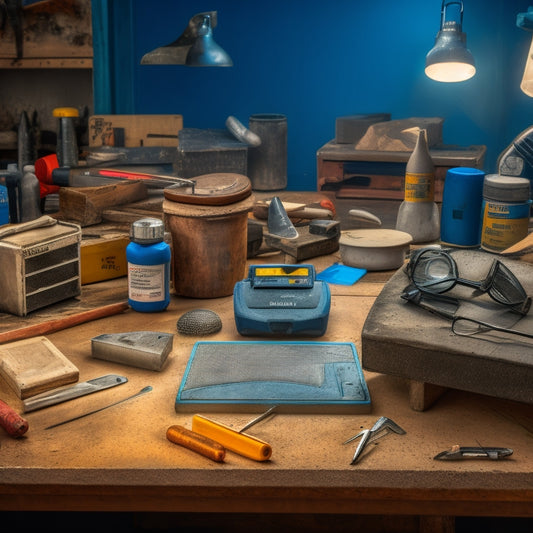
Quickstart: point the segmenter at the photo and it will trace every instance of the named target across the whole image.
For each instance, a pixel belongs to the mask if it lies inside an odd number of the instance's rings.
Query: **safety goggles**
[[[510,270],[500,260],[494,260],[487,276],[484,280],[478,281],[469,280],[459,277],[457,263],[446,250],[427,248],[420,250],[413,255],[406,267],[406,273],[413,284],[422,291],[430,293],[439,294],[449,291],[458,284],[477,289],[482,293],[486,293],[495,301],[523,315],[527,314],[531,305],[531,300],[518,280]]]

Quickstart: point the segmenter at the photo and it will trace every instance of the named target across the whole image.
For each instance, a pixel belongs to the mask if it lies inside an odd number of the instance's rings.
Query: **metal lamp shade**
[[[474,59],[471,53],[466,47],[466,36],[461,30],[460,26],[456,23],[451,23],[437,34],[435,45],[426,56],[426,65],[425,72],[428,77],[437,81],[444,82],[457,82],[464,81],[474,76],[476,71],[475,66]]]
[[[186,65],[191,66],[232,66],[233,63],[229,55],[214,41],[211,23],[210,16],[206,15],[198,28],[198,35],[196,40],[189,50],[186,59]]]
[[[226,52],[214,41],[212,31],[217,24],[217,11],[211,11],[196,14],[190,19],[187,27],[178,39],[167,45],[159,47],[145,54],[140,61],[142,65],[166,65],[209,66],[232,66],[233,62]]]

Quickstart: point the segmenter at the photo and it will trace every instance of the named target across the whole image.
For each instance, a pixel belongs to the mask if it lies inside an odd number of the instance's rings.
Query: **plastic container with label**
[[[126,248],[126,256],[128,264],[128,303],[135,310],[141,312],[156,312],[165,310],[170,302],[170,269],[171,253],[169,245],[164,241],[164,226],[163,221],[155,218],[146,218],[135,221],[132,225],[130,233],[131,241]]]
[[[529,220],[531,207],[530,192],[530,184],[529,179],[492,174],[485,176],[483,190],[481,235],[481,247],[485,250],[492,252],[500,252],[522,240],[528,235]]]

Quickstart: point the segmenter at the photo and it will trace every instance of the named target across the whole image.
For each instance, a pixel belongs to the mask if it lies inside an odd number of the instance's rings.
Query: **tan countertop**
[[[127,376],[128,384],[24,415],[30,427],[25,436],[15,440],[0,430],[0,510],[189,511],[394,514],[401,515],[533,516],[533,419],[530,405],[450,389],[428,410],[421,412],[410,408],[408,382],[388,375],[364,372],[372,402],[372,413],[334,415],[276,414],[247,431],[272,445],[272,459],[262,464],[229,452],[221,465],[166,440],[166,428],[177,423],[190,428],[192,414],[176,412],[173,403],[195,340],[242,340],[235,327],[231,297],[199,300],[174,297],[165,312],[145,314],[133,310],[46,335],[80,370],[79,382],[112,372]],[[99,334],[149,330],[175,333],[173,349],[161,373],[95,359],[91,355],[91,338]],[[331,285],[332,299],[327,333],[319,341],[354,342],[360,353],[362,328],[368,312],[392,272],[370,272],[353,286]],[[407,431],[405,435],[390,434],[376,442],[357,465],[349,465],[357,443],[342,444],[363,428],[370,428],[380,416],[389,417]],[[181,314],[194,308],[212,309],[222,318],[222,331],[200,339],[177,334],[176,323]],[[501,461],[479,460],[451,462],[434,461],[434,455],[456,444],[464,446],[500,446],[514,449],[512,457]],[[127,299],[127,278],[84,286],[80,307]],[[135,393],[148,384],[153,392],[49,431],[44,429],[49,425],[110,404]],[[254,416],[248,413],[201,413],[238,430]],[[21,413],[21,400],[0,378],[0,398]],[[340,258],[338,253],[311,261],[319,272]],[[2,329],[12,329],[15,318],[4,322]]]

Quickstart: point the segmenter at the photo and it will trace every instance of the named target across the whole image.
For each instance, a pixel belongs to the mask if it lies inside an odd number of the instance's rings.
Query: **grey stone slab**
[[[403,266],[387,282],[368,315],[363,328],[361,349],[362,365],[365,370],[387,374],[431,384],[533,404],[533,339],[494,331],[486,332],[470,337],[456,335],[451,330],[451,321],[403,300],[400,295],[409,282]],[[533,265],[517,260],[510,260],[479,250],[467,250],[457,249],[452,253],[458,264],[460,277],[475,280],[482,279],[488,271],[493,260],[499,259],[508,266],[520,281],[529,295],[533,295]],[[533,333],[533,312],[524,317],[508,312],[490,300],[487,295],[475,296],[469,288],[457,287],[445,294],[467,298],[466,302],[461,303],[458,313],[473,315],[505,325]]]

